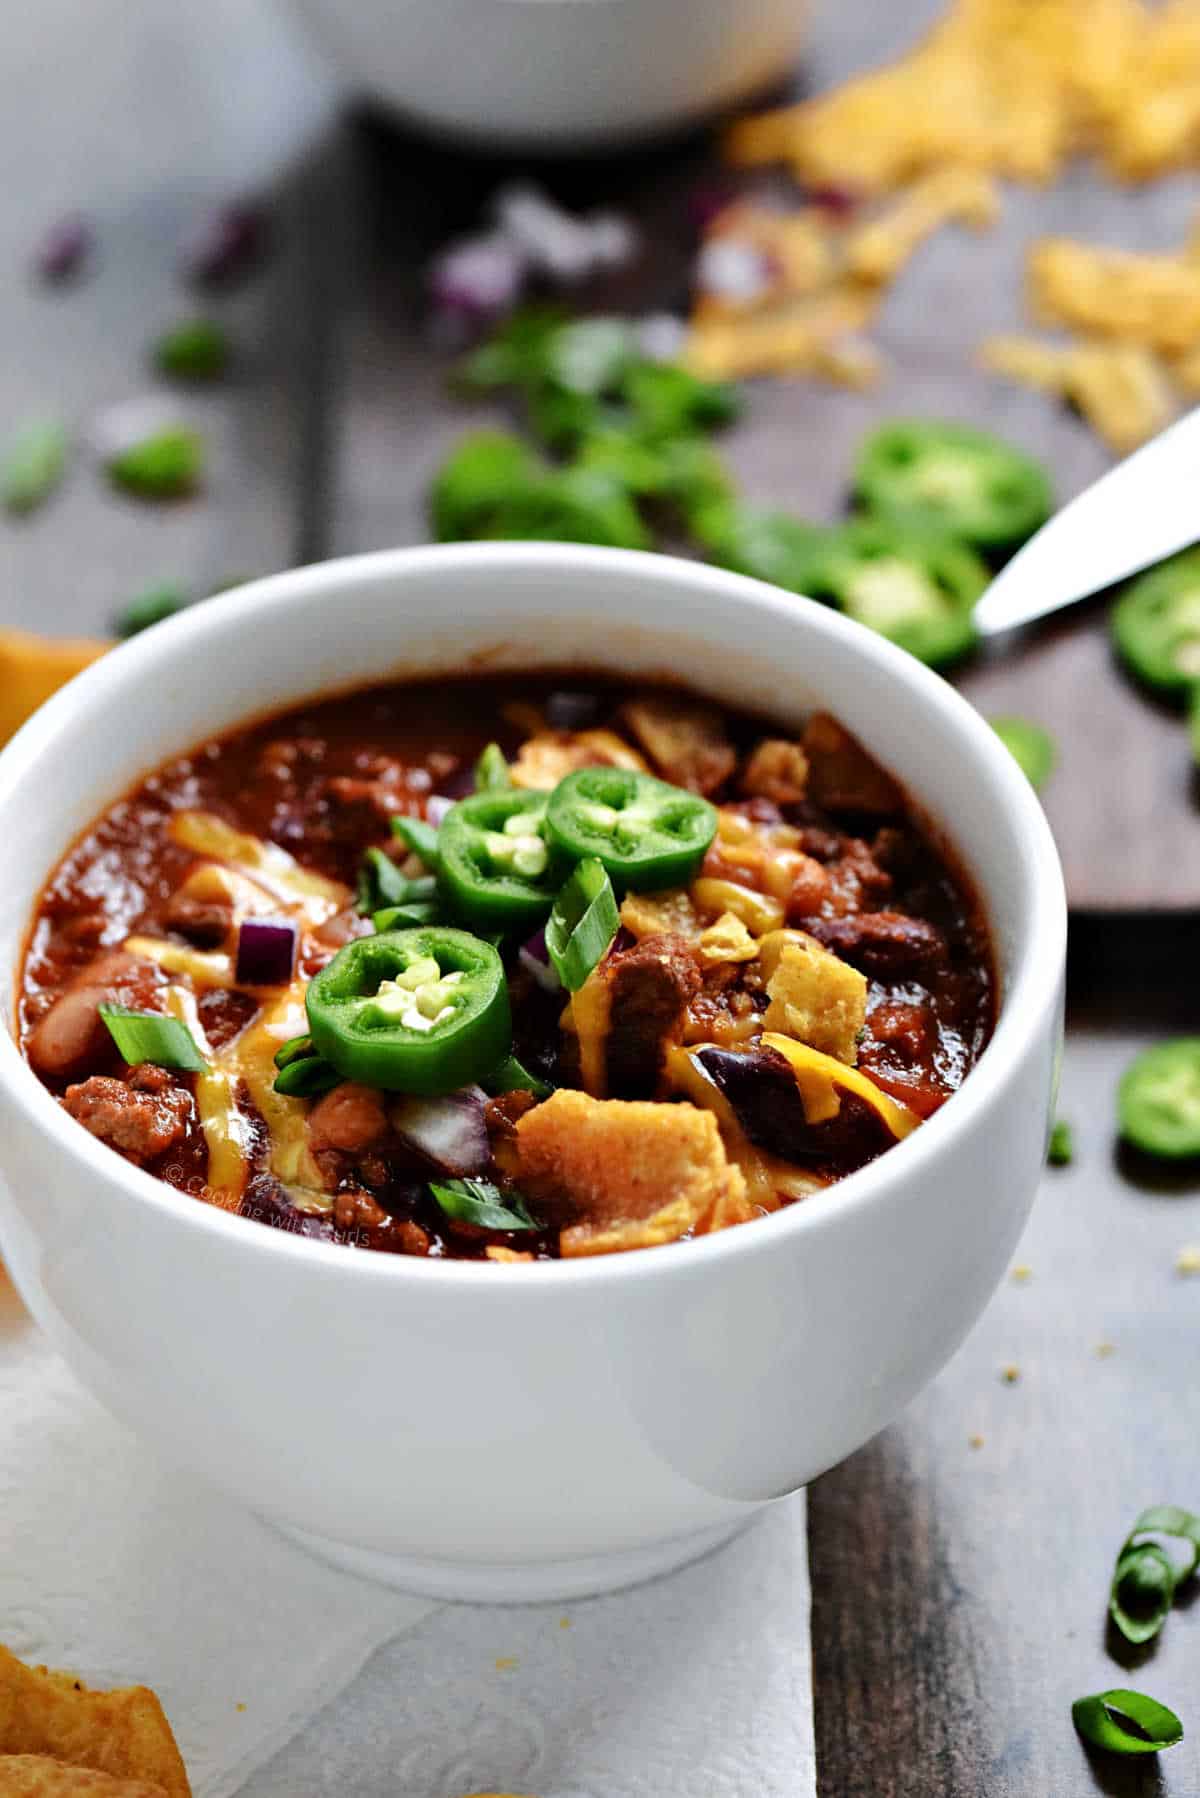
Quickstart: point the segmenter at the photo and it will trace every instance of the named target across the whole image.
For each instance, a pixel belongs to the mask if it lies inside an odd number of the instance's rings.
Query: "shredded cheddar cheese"
[[[196,1106],[208,1151],[207,1199],[225,1209],[236,1209],[245,1188],[253,1128],[238,1106],[235,1076],[220,1065],[211,1048],[201,1022],[193,993],[182,986],[170,985],[166,995],[168,1008],[188,1029],[202,1056],[209,1063],[208,1071],[197,1076],[195,1087]]]
[[[870,1106],[897,1140],[904,1139],[921,1121],[914,1112],[885,1093],[862,1072],[789,1037],[773,1032],[764,1032],[762,1046],[773,1049],[787,1061],[796,1079],[808,1122],[815,1125],[839,1115],[842,1092],[851,1093]]]
[[[771,1212],[779,1208],[782,1195],[800,1199],[829,1184],[823,1176],[795,1167],[755,1146],[744,1132],[729,1101],[708,1075],[694,1050],[672,1047],[666,1057],[666,1080],[673,1090],[683,1093],[693,1103],[714,1113],[728,1158],[740,1169],[750,1202],[763,1211]]]
[[[277,845],[238,830],[213,814],[200,811],[181,811],[171,820],[171,833],[175,841],[201,855],[226,863],[250,876],[258,884],[304,912],[310,922],[321,923],[348,902],[349,892],[343,885],[303,868],[289,853]]]

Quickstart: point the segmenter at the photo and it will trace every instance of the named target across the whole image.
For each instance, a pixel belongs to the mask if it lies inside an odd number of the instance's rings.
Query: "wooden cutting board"
[[[433,246],[486,217],[487,199],[503,180],[532,175],[571,207],[613,206],[636,217],[645,245],[636,268],[581,296],[582,304],[638,312],[685,308],[697,196],[728,180],[710,137],[650,153],[545,168],[447,152],[370,121],[359,130],[338,224],[358,216],[360,241],[370,249],[345,330],[347,368],[327,553],[425,540],[424,494],[432,473],[460,433],[489,414],[455,402],[446,389],[446,359],[433,355],[421,329],[421,271]],[[1143,248],[1166,248],[1183,240],[1200,192],[1196,178],[1175,178],[1138,191],[1116,190],[1092,168],[1077,166],[1049,193],[1006,189],[1001,222],[986,235],[947,228],[919,253],[893,289],[874,335],[888,366],[882,382],[863,394],[793,378],[747,382],[745,416],[721,441],[748,498],[818,520],[835,520],[845,507],[848,474],[864,432],[896,416],[963,418],[990,426],[1046,461],[1063,502],[1111,466],[1112,455],[1066,408],[979,371],[976,346],[990,332],[1028,328],[1021,291],[1025,249],[1040,234],[1061,234]],[[1178,910],[1200,905],[1200,828],[1182,719],[1144,699],[1117,670],[1109,650],[1104,602],[1091,602],[955,675],[956,684],[987,714],[1020,713],[1046,726],[1058,741],[1060,760],[1043,796],[1063,857],[1071,903],[1083,911]],[[877,8],[826,8],[820,16],[810,73],[819,87],[886,53]],[[886,33],[906,42],[921,7],[905,7]]]

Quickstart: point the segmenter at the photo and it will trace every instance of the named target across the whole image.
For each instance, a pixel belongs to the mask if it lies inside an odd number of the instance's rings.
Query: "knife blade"
[[[1135,573],[1200,540],[1200,408],[1196,408],[1116,466],[1056,514],[1004,567],[975,607],[975,622],[981,634],[989,637],[1052,613]]]

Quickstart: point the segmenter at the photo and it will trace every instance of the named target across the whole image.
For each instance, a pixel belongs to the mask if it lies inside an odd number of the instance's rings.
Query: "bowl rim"
[[[0,817],[46,754],[68,733],[80,699],[131,688],[204,638],[222,635],[242,621],[330,590],[400,580],[408,573],[443,569],[448,580],[460,569],[552,567],[565,577],[584,568],[599,576],[633,573],[648,583],[687,582],[742,607],[830,635],[912,689],[948,729],[973,743],[991,777],[991,799],[1009,813],[1024,854],[1022,881],[1029,928],[1017,946],[993,1034],[964,1085],[918,1130],[811,1200],[691,1242],[521,1265],[435,1259],[362,1251],[260,1224],[189,1197],[132,1164],[75,1124],[19,1052],[11,1016],[0,1020],[0,1086],[35,1130],[48,1133],[85,1174],[117,1184],[138,1204],[149,1204],[185,1229],[242,1242],[245,1253],[291,1257],[355,1280],[435,1280],[474,1292],[559,1289],[565,1285],[689,1276],[716,1262],[773,1252],[783,1237],[836,1228],[840,1219],[887,1203],[894,1184],[914,1181],[965,1137],[1008,1083],[1057,1004],[1066,946],[1067,908],[1061,867],[1049,824],[1031,785],[985,719],[946,680],[884,638],[825,606],[724,569],[655,553],[559,543],[473,543],[390,549],[323,561],[262,578],[193,607],[119,646],[74,677],[28,720],[0,752]],[[975,869],[966,865],[986,910],[990,894]]]

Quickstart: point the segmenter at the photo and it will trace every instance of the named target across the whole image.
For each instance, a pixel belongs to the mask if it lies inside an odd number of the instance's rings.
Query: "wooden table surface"
[[[1034,640],[1014,659],[972,673],[965,685],[991,709],[1018,709],[1062,727],[1070,766],[1047,796],[1076,902],[1070,1024],[1061,1109],[1076,1127],[1076,1165],[1049,1173],[1019,1258],[1031,1276],[1007,1283],[954,1363],[888,1432],[810,1490],[815,1699],[821,1798],[1081,1798],[1085,1794],[1200,1794],[1200,1632],[1195,1605],[1175,1612],[1158,1647],[1128,1675],[1105,1641],[1104,1604],[1113,1553],[1135,1513],[1153,1502],[1200,1507],[1199,1284],[1174,1272],[1177,1250],[1200,1239],[1197,1185],[1161,1179],[1115,1152],[1112,1097],[1120,1067],[1141,1042],[1194,1025],[1200,852],[1180,735],[1109,676],[1102,620],[1096,614]],[[424,539],[422,493],[431,471],[468,418],[445,394],[443,365],[421,332],[421,263],[432,242],[468,223],[509,166],[431,148],[375,120],[356,118],[322,135],[279,186],[276,253],[258,279],[221,305],[239,341],[239,368],[223,387],[183,406],[210,436],[213,472],[204,498],[182,508],[149,509],[111,495],[82,456],[62,497],[27,523],[0,523],[0,621],[58,632],[98,631],[129,596],[155,580],[180,579],[196,593],[300,559]],[[0,416],[8,423],[54,411],[82,427],[104,406],[147,390],[145,347],[157,330],[191,308],[175,277],[175,244],[200,202],[227,191],[228,179],[172,121],[173,42],[144,23],[145,41],[130,118],[78,56],[51,104],[14,55],[0,71],[0,138],[20,173],[0,206]],[[1015,318],[1021,242],[1031,222],[1164,245],[1179,234],[1191,183],[1116,202],[1075,176],[1056,195],[1014,201],[996,237],[967,243],[947,233],[921,259],[921,302],[896,296],[880,339],[904,375],[897,388],[866,397],[790,382],[761,389],[729,449],[754,498],[831,517],[854,441],[872,418],[901,409],[992,418],[1050,455],[1064,494],[1098,473],[1106,458],[1077,422],[968,371],[968,343]],[[612,305],[681,306],[690,234],[684,198],[712,154],[696,137],[665,151],[535,172],[567,198],[634,204],[653,248],[634,280],[612,283]],[[1070,1699],[1128,1678],[1181,1710],[1194,1738],[1157,1764],[1091,1762],[1070,1728]],[[823,83],[909,35],[934,7],[918,0],[883,9],[860,3],[820,8],[810,72]],[[24,279],[30,244],[48,220],[75,205],[95,210],[103,249],[92,279],[50,297]],[[1175,912],[1150,921],[1137,907]]]

